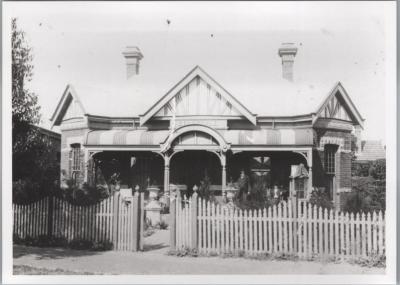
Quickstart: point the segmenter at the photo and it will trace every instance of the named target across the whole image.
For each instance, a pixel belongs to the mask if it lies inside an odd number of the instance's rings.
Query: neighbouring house
[[[133,188],[137,185],[144,190],[148,187],[158,187],[167,195],[174,186],[189,193],[195,185],[199,186],[206,174],[211,182],[211,190],[218,195],[224,194],[227,184],[237,181],[242,170],[249,176],[250,186],[261,185],[265,191],[278,188],[300,199],[307,199],[314,188],[326,190],[336,207],[340,208],[341,193],[351,191],[351,134],[360,135],[364,120],[341,83],[336,81],[307,82],[294,76],[294,64],[298,49],[294,44],[286,43],[281,45],[272,59],[281,65],[281,70],[276,70],[275,83],[253,82],[251,77],[230,70],[217,74],[194,63],[190,72],[177,74],[178,68],[171,67],[171,74],[180,75],[176,79],[154,78],[150,69],[146,69],[143,54],[138,47],[127,47],[123,54],[126,65],[126,82],[104,89],[94,84],[90,85],[79,83],[68,84],[51,118],[53,126],[59,126],[61,131],[61,170],[78,185],[85,183],[96,185],[100,183],[112,183],[117,176],[122,188]]]
[[[50,130],[46,128],[38,126],[34,126],[32,127],[36,128],[42,137],[50,140],[51,142],[51,146],[52,150],[54,153],[54,157],[56,160],[60,160],[61,146],[61,134],[52,130]]]
[[[356,160],[355,158],[356,163],[367,163],[372,162],[386,158],[386,150],[381,141],[377,140],[362,140],[359,145],[359,151],[356,152]]]
[[[374,172],[377,164],[385,164],[386,158],[386,150],[385,146],[383,146],[381,141],[377,140],[359,140],[356,148],[355,157],[352,168],[353,168],[354,176],[367,176],[371,175],[371,171]]]

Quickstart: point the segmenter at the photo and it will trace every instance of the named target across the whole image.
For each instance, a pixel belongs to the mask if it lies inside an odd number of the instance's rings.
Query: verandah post
[[[197,249],[197,212],[198,204],[197,206],[198,198],[197,200],[198,196],[197,192],[198,188],[196,185],[193,188],[194,193],[192,195],[191,200],[192,198],[191,209],[191,234],[191,245],[192,249]]]
[[[169,219],[170,219],[169,223],[170,229],[170,248],[171,250],[175,250],[176,248],[176,194],[175,192],[171,192],[170,195],[170,215]]]

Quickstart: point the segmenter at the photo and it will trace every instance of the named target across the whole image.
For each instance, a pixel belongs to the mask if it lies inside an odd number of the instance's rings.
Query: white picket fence
[[[35,238],[41,235],[49,235],[58,238],[64,238],[69,242],[75,240],[84,240],[96,242],[112,242],[115,250],[131,251],[135,251],[143,248],[143,225],[144,217],[143,192],[140,196],[138,193],[128,201],[123,199],[118,193],[93,205],[82,206],[74,205],[64,200],[53,197],[51,198],[47,197],[37,202],[26,205],[13,204],[13,214],[14,234],[23,239],[29,236]]]
[[[279,253],[298,256],[305,259],[315,257],[353,258],[385,254],[385,224],[382,212],[352,214],[319,208],[308,203],[303,202],[293,203],[289,201],[267,208],[255,210],[241,210],[215,204],[200,198],[193,197],[182,201],[178,196],[174,203],[176,220],[176,242],[171,244],[177,248],[196,248],[201,253],[208,254],[237,253],[241,252],[252,255],[268,253]]]

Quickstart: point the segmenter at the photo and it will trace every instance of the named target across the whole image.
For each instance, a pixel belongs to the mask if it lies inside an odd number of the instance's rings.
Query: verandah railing
[[[176,209],[171,211],[172,220],[175,216],[175,223],[171,230],[171,246],[178,249],[187,248],[196,249],[201,253],[207,254],[238,253],[242,252],[251,255],[267,253],[271,254],[275,253],[293,255],[303,258],[322,257],[347,258],[365,257],[385,254],[385,229],[384,214],[380,212],[352,214],[319,208],[308,203],[302,202],[294,203],[290,202],[283,202],[268,208],[253,210],[242,210],[215,204],[198,197],[194,194],[190,199],[182,200],[179,196],[170,205]]]

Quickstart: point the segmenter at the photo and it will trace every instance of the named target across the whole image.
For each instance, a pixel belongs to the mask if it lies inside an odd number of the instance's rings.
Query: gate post
[[[119,245],[118,243],[119,239],[118,234],[118,222],[119,216],[120,196],[118,191],[117,191],[113,193],[114,197],[113,203],[114,201],[113,210],[114,210],[113,215],[113,240],[114,250],[118,250],[119,249]]]
[[[139,198],[139,212],[140,216],[139,217],[139,232],[138,236],[139,240],[139,250],[142,251],[143,251],[144,247],[143,235],[144,227],[144,194],[146,193],[142,192],[141,191]]]
[[[191,244],[191,248],[193,249],[197,249],[197,206],[198,198],[197,200],[198,195],[197,193],[198,187],[195,185],[193,188],[194,193],[192,195],[191,200],[192,198],[191,205],[191,238],[192,236]]]
[[[169,216],[170,222],[169,220],[170,232],[170,248],[171,250],[175,250],[176,248],[176,195],[175,191],[174,191],[170,193],[170,212]]]

